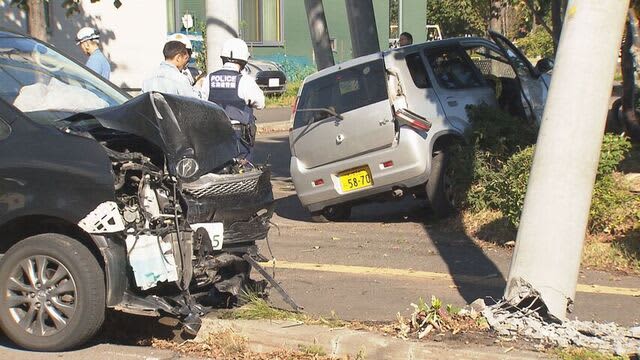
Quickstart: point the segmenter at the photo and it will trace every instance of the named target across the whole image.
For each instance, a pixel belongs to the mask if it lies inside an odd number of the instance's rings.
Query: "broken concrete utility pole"
[[[374,10],[372,0],[345,0],[349,27],[351,36],[353,58],[378,52],[380,51],[380,47],[379,43]]]
[[[537,299],[542,301],[548,310],[548,314],[564,321],[568,309],[575,297],[579,269],[594,184],[619,48],[629,0],[571,0],[568,5],[548,96],[537,143],[514,253],[504,296],[513,306]]]
[[[311,40],[313,47],[314,55],[317,68],[319,70],[335,65],[325,14],[322,0],[305,0],[305,7],[308,21]]]
[[[231,38],[235,38],[239,37],[238,28],[238,21],[239,17],[237,0],[206,0],[205,6],[206,14],[206,29],[207,69],[208,72],[214,71],[222,67],[222,62],[220,58],[222,47],[225,41]]]

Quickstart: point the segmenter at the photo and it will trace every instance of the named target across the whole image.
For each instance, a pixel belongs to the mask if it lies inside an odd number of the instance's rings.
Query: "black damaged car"
[[[255,242],[266,239],[274,204],[268,169],[237,158],[237,144],[226,114],[214,103],[151,92],[133,98],[42,42],[13,33],[0,30],[0,328],[12,341],[29,350],[58,351],[76,347],[91,338],[100,328],[108,308],[141,315],[173,315],[181,320],[186,331],[193,333],[199,330],[200,318],[212,305],[233,303],[246,288],[264,288],[265,283],[249,279],[252,266],[260,269],[256,261],[261,259]]]

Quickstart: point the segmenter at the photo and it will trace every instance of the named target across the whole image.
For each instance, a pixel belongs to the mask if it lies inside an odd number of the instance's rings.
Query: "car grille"
[[[207,174],[194,183],[187,183],[183,185],[183,191],[188,194],[196,198],[200,198],[214,196],[225,196],[252,193],[257,191],[258,185],[262,172],[254,172],[241,175],[223,175]]]

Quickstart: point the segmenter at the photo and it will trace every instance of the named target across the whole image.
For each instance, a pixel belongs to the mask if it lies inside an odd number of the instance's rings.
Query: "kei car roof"
[[[352,59],[324,69],[313,74],[306,78],[305,82],[311,81],[337,71],[384,57],[395,52],[409,52],[413,50],[434,48],[443,47],[467,43],[482,43],[492,46],[496,46],[493,42],[487,39],[478,37],[457,37],[455,38],[451,38],[420,43],[398,48],[390,49]]]

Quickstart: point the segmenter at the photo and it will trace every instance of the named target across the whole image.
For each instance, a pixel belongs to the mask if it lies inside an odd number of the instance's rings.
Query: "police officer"
[[[99,33],[96,29],[89,27],[84,27],[78,31],[76,38],[76,43],[81,49],[85,55],[89,56],[86,66],[106,79],[109,79],[111,70],[109,63],[107,59],[99,48]]]
[[[252,77],[241,73],[247,63],[249,56],[247,44],[242,39],[232,38],[224,43],[221,55],[223,63],[222,69],[208,74],[206,80],[202,85],[201,95],[210,101],[215,102],[223,108],[230,119],[238,137],[239,143],[239,151],[247,160],[251,160],[251,152],[254,146],[256,130],[255,120],[253,109],[262,109],[265,105],[265,98],[263,93]]]

